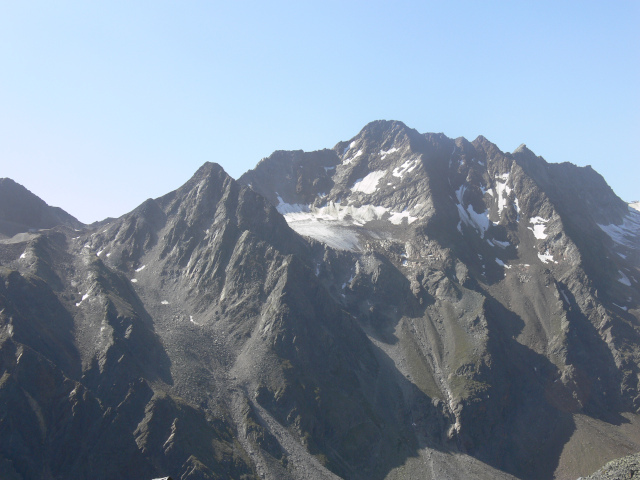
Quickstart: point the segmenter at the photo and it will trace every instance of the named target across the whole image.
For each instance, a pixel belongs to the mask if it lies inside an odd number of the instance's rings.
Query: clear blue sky
[[[59,206],[86,222],[123,214],[150,197],[156,197],[180,186],[205,160],[220,163],[235,179],[275,150],[328,148],[357,134],[366,123],[378,119],[396,119],[421,132],[442,132],[451,137],[484,135],[504,151],[513,151],[521,142],[548,161],[592,165],[625,201],[640,198],[640,1],[458,1],[267,1],[0,1],[0,177],[12,177],[52,205]]]

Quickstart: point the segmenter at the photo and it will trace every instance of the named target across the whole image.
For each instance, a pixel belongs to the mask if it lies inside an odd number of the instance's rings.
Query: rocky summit
[[[640,451],[640,211],[619,199],[595,170],[566,163],[551,165],[524,146],[506,154],[484,137],[451,139],[442,134],[421,134],[398,121],[375,121],[351,139],[319,152],[277,151],[235,181],[217,164],[205,163],[185,185],[122,216],[87,226],[8,179],[0,179],[0,478],[7,479],[245,479],[574,479],[591,474],[613,459]]]

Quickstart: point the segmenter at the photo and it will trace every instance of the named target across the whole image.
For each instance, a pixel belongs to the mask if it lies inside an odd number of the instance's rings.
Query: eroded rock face
[[[185,185],[161,198],[148,200],[128,215],[76,231],[63,221],[51,230],[20,234],[0,242],[0,432],[0,471],[8,478],[273,478],[513,478],[551,478],[563,465],[563,447],[581,431],[576,415],[609,425],[628,446],[640,441],[623,424],[640,408],[638,387],[640,298],[640,214],[619,200],[595,171],[567,164],[550,165],[523,146],[506,154],[481,136],[472,142],[416,132],[399,122],[370,123],[355,138],[319,152],[277,152],[235,182],[218,165],[206,163]]]

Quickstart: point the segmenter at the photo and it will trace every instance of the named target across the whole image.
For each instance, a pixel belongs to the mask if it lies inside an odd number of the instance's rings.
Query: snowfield
[[[604,225],[602,224],[598,224],[599,228],[603,230],[615,243],[634,249],[640,249],[640,212],[631,206],[629,208],[629,213],[623,218],[623,222],[619,225],[613,224]]]

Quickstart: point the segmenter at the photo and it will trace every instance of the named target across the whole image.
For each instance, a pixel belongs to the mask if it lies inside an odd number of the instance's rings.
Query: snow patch
[[[631,282],[629,278],[621,271],[619,271],[620,278],[616,279],[619,280],[617,281],[627,286],[631,287]]]
[[[169,303],[168,301],[164,300],[162,300],[161,303],[163,305],[168,305]]]
[[[380,159],[384,159],[387,155],[395,152],[399,150],[398,149],[394,147],[386,151],[381,149],[379,152],[380,155],[382,155],[382,158]]]
[[[527,228],[532,231],[536,239],[545,239],[549,236],[543,232],[546,230],[546,225],[549,220],[538,216],[530,218],[530,221],[533,226]]]
[[[309,211],[309,207],[305,205],[299,204],[290,204],[285,202],[277,192],[276,193],[279,203],[276,207],[277,211],[283,215],[291,214],[294,213],[307,212]]]
[[[466,189],[466,185],[462,185],[455,193],[458,201],[457,206],[459,214],[460,220],[467,225],[477,230],[481,237],[484,238],[484,234],[488,230],[490,223],[487,210],[480,213],[475,212],[472,205],[468,205],[466,209],[464,208],[463,203],[464,193]]]
[[[405,217],[410,225],[420,217],[411,215],[410,211],[417,209],[419,205],[401,212],[395,212],[386,207],[371,205],[364,205],[357,207],[349,205],[343,206],[338,202],[330,202],[321,208],[310,205],[297,205],[293,206],[281,203],[279,211],[284,212],[284,218],[292,229],[301,235],[311,237],[335,248],[354,251],[360,250],[358,233],[352,227],[362,227],[369,222],[377,220],[387,220],[394,225],[400,225]]]
[[[146,268],[146,265],[143,265],[134,271],[139,272],[140,272]]]
[[[356,251],[360,250],[358,235],[338,222],[327,222],[319,221],[311,216],[306,219],[290,222],[289,226],[300,235],[313,238],[333,248],[341,250]]]
[[[486,242],[490,245],[498,247],[504,249],[511,245],[507,240],[507,242],[501,241],[494,239],[486,239]]]
[[[26,252],[25,252],[21,254],[19,258],[22,259],[26,258]]]
[[[372,194],[377,190],[377,186],[379,182],[385,175],[387,171],[375,171],[370,173],[363,178],[356,181],[351,189],[354,192],[362,192],[366,194]]]
[[[348,206],[341,206],[340,203],[329,202],[326,206],[318,208],[310,206],[303,206],[303,208],[295,212],[286,213],[285,218],[289,224],[296,222],[314,220],[312,221],[342,222],[349,224],[363,225],[368,222],[373,220],[380,219],[390,209],[380,206],[364,205],[360,207]]]
[[[495,258],[496,263],[501,266],[507,269],[510,269],[511,267],[510,265],[506,265],[501,259],[497,258]]]
[[[419,164],[419,159],[409,159],[403,163],[400,167],[396,167],[392,172],[393,176],[401,178],[407,173],[411,173]]]
[[[76,307],[79,307],[81,303],[89,297],[89,292],[88,292],[84,294],[79,302],[76,303]]]
[[[400,225],[405,217],[409,225],[418,219],[418,217],[411,216],[409,212],[406,210],[402,212],[392,212],[388,220],[395,225]]]
[[[537,254],[539,259],[544,263],[555,263],[557,264],[558,262],[554,260],[553,256],[550,254],[548,250],[543,254],[539,253]]]
[[[105,249],[103,249],[99,250],[96,254],[96,256],[100,256],[101,254],[104,250]]]
[[[512,189],[506,184],[509,180],[510,174],[506,173],[498,177],[498,182],[496,183],[496,187],[498,202],[498,212],[501,216],[503,212],[507,205],[508,198],[512,191]]]
[[[131,279],[132,284],[133,283],[137,283],[138,281],[138,280],[134,278],[135,279]]]
[[[109,257],[111,254],[111,252],[110,252],[106,254],[106,257]]]
[[[347,165],[354,161],[354,160],[363,154],[362,150],[361,149],[352,157],[348,158],[343,161],[343,164]]]
[[[620,225],[612,224],[606,225],[598,224],[599,228],[603,230],[615,243],[634,249],[640,249],[640,212],[629,206],[629,213],[624,217],[622,222]]]

